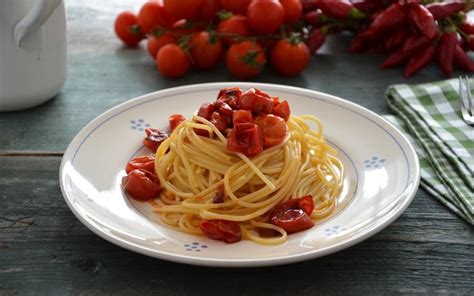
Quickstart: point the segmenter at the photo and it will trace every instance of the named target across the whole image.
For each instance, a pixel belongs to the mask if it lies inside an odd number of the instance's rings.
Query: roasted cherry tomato
[[[148,36],[147,41],[147,49],[150,56],[155,60],[158,52],[160,48],[161,48],[165,45],[170,44],[175,42],[175,39],[171,33],[166,33],[158,37],[156,37],[152,34]]]
[[[314,224],[308,214],[306,214],[303,210],[299,209],[290,209],[279,213],[273,217],[272,216],[271,222],[276,225],[286,230],[289,234],[305,230],[311,228]]]
[[[209,120],[210,119],[212,114],[215,110],[215,105],[212,103],[211,103],[205,102],[207,103],[202,103],[199,110],[197,115],[204,118]]]
[[[244,122],[235,124],[228,138],[227,147],[229,151],[237,152],[241,152],[247,156],[253,156],[257,155],[263,151],[263,145],[262,134],[259,127],[255,123]]]
[[[155,153],[158,148],[160,144],[168,138],[168,134],[165,132],[158,129],[152,128],[148,128],[145,130],[147,137],[143,140],[143,144],[152,151]]]
[[[186,119],[183,115],[179,114],[174,114],[169,116],[169,120],[170,130],[171,132],[174,131],[177,126]]]
[[[313,198],[311,195],[307,195],[300,198],[292,199],[291,199],[285,202],[281,203],[274,207],[274,208],[270,213],[269,215],[270,219],[277,214],[281,212],[283,212],[289,209],[299,209],[303,210],[306,214],[311,215],[314,209],[314,205]]]
[[[219,102],[219,100],[214,103],[215,107],[216,110],[223,115],[232,117],[234,112],[232,108],[225,102],[221,100]]]
[[[226,88],[221,90],[220,91],[217,98],[218,103],[219,102],[224,102],[228,104],[233,110],[238,110],[241,108],[239,104],[239,102],[242,92],[240,88],[230,88],[228,89]]]
[[[279,1],[275,0],[254,0],[249,4],[247,11],[248,24],[253,31],[260,34],[269,34],[274,32],[283,24],[285,16],[285,12],[283,6]]]
[[[155,157],[151,155],[146,155],[148,156],[140,156],[133,159],[127,163],[126,168],[126,173],[128,174],[132,171],[136,169],[140,169],[155,173]]]
[[[221,240],[227,243],[234,243],[240,241],[242,238],[242,232],[240,226],[237,222],[224,220],[202,220],[199,225],[200,229],[210,238],[216,240]]]
[[[250,41],[242,41],[244,42],[234,43],[229,49],[226,56],[226,62],[228,70],[234,75],[242,79],[248,79],[253,77],[257,75],[261,72],[266,61],[265,55],[263,50],[260,45],[254,42]]]
[[[143,33],[148,34],[153,32],[153,30],[165,27],[169,27],[173,22],[172,18],[167,12],[163,6],[163,5],[158,2],[153,1],[149,1],[144,4],[141,8],[138,14],[138,23],[142,29]]]
[[[296,198],[298,207],[303,210],[303,211],[309,215],[311,215],[314,209],[314,203],[313,198],[311,195],[307,195],[297,199]]]
[[[200,8],[202,4],[202,0],[164,0],[164,7],[169,14],[176,19],[195,19],[198,17]]]
[[[286,39],[281,39],[272,50],[271,59],[273,66],[277,72],[283,75],[289,76],[293,76],[297,75],[303,71],[306,67],[309,61],[310,55],[309,50],[307,46],[304,42],[291,41]]]
[[[250,36],[250,29],[248,28],[247,17],[242,15],[234,15],[226,19],[222,20],[219,24],[217,28],[217,32],[228,36],[223,38],[224,44],[229,45],[233,42],[236,37],[243,36]]]
[[[286,100],[282,102],[274,105],[274,107],[271,113],[282,118],[286,121],[288,121],[291,111],[290,113],[290,108],[288,103]]]
[[[247,122],[253,123],[253,119],[252,114],[249,110],[238,110],[233,112],[233,123],[234,125],[238,123]]]
[[[192,58],[193,64],[197,69],[207,70],[212,68],[216,66],[223,54],[223,47],[221,41],[216,37],[212,38],[209,32],[203,31],[192,36],[189,43],[190,47],[189,52]]]
[[[140,169],[133,170],[124,178],[123,185],[126,191],[130,197],[136,200],[143,201],[149,200],[158,197],[162,190],[159,181],[158,177],[152,173],[148,171]]]
[[[138,21],[136,15],[131,12],[121,12],[117,17],[114,24],[114,28],[117,35],[126,45],[131,46],[136,46],[144,37],[143,33],[139,25],[138,26]]]
[[[251,110],[255,114],[259,115],[260,114],[271,114],[273,107],[273,101],[271,97],[267,94],[259,90],[254,88],[250,88],[241,95],[239,102],[241,108],[247,110]]]
[[[210,122],[221,132],[225,132],[225,131],[227,128],[227,123],[226,116],[222,114],[217,112],[213,112],[211,116]]]
[[[160,49],[157,54],[156,59],[156,65],[159,71],[163,76],[171,78],[178,78],[184,75],[188,71],[190,67],[190,63],[188,58],[184,51],[178,45],[174,44],[167,44]]]
[[[264,141],[263,142],[265,148],[274,146],[279,144],[283,142],[285,138],[287,133],[287,129],[285,121],[280,117],[270,114],[268,115],[264,115],[256,118],[255,122],[260,128],[262,132]]]

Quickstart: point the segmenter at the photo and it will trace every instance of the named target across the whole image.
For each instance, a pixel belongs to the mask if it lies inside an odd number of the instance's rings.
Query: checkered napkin
[[[395,112],[396,116],[385,117],[406,134],[417,151],[420,160],[421,174],[421,185],[442,203],[465,220],[474,226],[474,127],[468,125],[462,120],[457,78],[433,83],[414,85],[403,84],[390,86],[387,91],[387,95],[389,107]]]

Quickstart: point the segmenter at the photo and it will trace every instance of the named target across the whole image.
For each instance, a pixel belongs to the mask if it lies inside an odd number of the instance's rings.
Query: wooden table
[[[69,58],[68,79],[60,94],[52,101],[27,111],[0,113],[0,295],[20,294],[67,295],[131,294],[182,295],[207,293],[211,295],[237,295],[270,294],[275,295],[346,294],[384,294],[407,293],[468,294],[474,293],[474,230],[420,188],[411,205],[401,217],[375,236],[351,248],[329,256],[305,262],[285,266],[254,269],[225,269],[196,267],[172,263],[139,255],[118,247],[98,237],[79,222],[65,204],[58,183],[58,170],[62,154],[74,135],[93,118],[111,107],[141,94],[178,85],[218,81],[234,81],[221,64],[214,72],[204,73],[194,72],[179,80],[167,80],[158,75],[153,63],[143,49],[133,50],[122,48],[112,32],[112,23],[117,12],[126,8],[136,8],[141,4],[118,0],[112,1],[70,1],[66,2],[68,10]],[[407,82],[402,76],[401,69],[381,71],[376,67],[383,57],[374,55],[354,55],[343,52],[348,40],[343,37],[327,45],[318,56],[313,59],[304,74],[295,78],[280,77],[268,70],[254,81],[292,85],[325,92],[348,99],[381,114],[389,113],[384,94],[388,85]],[[408,82],[413,83],[437,80],[443,78],[435,67],[430,67]]]

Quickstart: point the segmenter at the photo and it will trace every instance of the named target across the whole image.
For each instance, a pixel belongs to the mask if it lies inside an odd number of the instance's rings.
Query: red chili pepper
[[[398,47],[404,43],[407,38],[408,32],[405,28],[402,28],[392,34],[386,39],[384,43],[384,47],[386,50],[390,50]]]
[[[426,7],[431,13],[435,19],[444,19],[444,18],[452,16],[452,15],[465,9],[466,5],[465,0],[454,0],[450,2],[441,2],[431,3],[427,5],[426,6]]]
[[[381,69],[390,68],[398,66],[402,64],[410,57],[410,53],[402,52],[404,51],[400,50],[393,53],[386,58],[383,63],[379,66]]]
[[[407,39],[406,40],[403,46],[403,51],[409,53],[409,52],[413,52],[422,47],[424,47],[429,44],[431,40],[427,38],[427,37],[416,32],[415,32]]]
[[[351,0],[352,5],[357,9],[363,12],[367,13],[371,13],[382,9],[385,7],[384,2],[383,0]]]
[[[429,10],[422,5],[418,4],[419,5],[414,5],[410,6],[409,12],[409,16],[412,23],[416,25],[416,26],[424,35],[430,39],[432,39],[438,35],[439,31],[438,27],[433,16]]]
[[[432,61],[435,56],[436,50],[434,46],[435,45],[430,44],[430,45],[422,50],[419,51],[412,56],[409,61],[405,67],[404,73],[405,77],[409,77],[421,70],[424,67]]]
[[[461,24],[460,29],[466,34],[474,34],[474,22],[468,20],[464,20]]]
[[[367,30],[367,35],[374,36],[378,35],[385,32],[402,25],[406,22],[407,18],[406,12],[404,6],[398,2],[391,5],[386,9],[379,13],[375,18]]]
[[[465,71],[472,72],[474,72],[474,63],[463,49],[458,45],[457,45],[454,52],[454,63],[460,68]]]
[[[319,48],[323,45],[326,39],[326,35],[322,33],[319,29],[314,29],[310,34],[306,42],[307,45],[309,50],[312,54],[316,53]]]
[[[452,72],[452,68],[455,48],[458,46],[457,36],[456,32],[444,32],[440,38],[438,46],[438,62],[442,71],[446,77],[450,77]]]
[[[331,0],[317,0],[316,3],[317,7],[322,10],[323,13],[328,16],[333,18],[342,20],[351,19],[360,19],[365,17],[366,15],[362,12],[354,7],[350,1],[346,0],[337,0],[339,1]]]

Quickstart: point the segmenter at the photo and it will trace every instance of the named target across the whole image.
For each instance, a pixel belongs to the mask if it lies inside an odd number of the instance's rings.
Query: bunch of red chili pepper
[[[405,65],[404,74],[409,77],[416,73],[433,61],[437,62],[445,76],[450,77],[454,65],[465,71],[474,72],[474,64],[465,51],[474,50],[474,22],[469,21],[466,17],[466,12],[472,9],[473,3],[463,0],[446,1],[442,2],[411,0],[302,0],[303,6],[305,10],[304,21],[312,26],[307,36],[307,45],[314,54],[324,42],[328,34],[345,30],[350,30],[357,32],[350,45],[351,52],[360,52],[367,51],[380,53],[385,52],[390,54],[380,66],[382,69]]]

